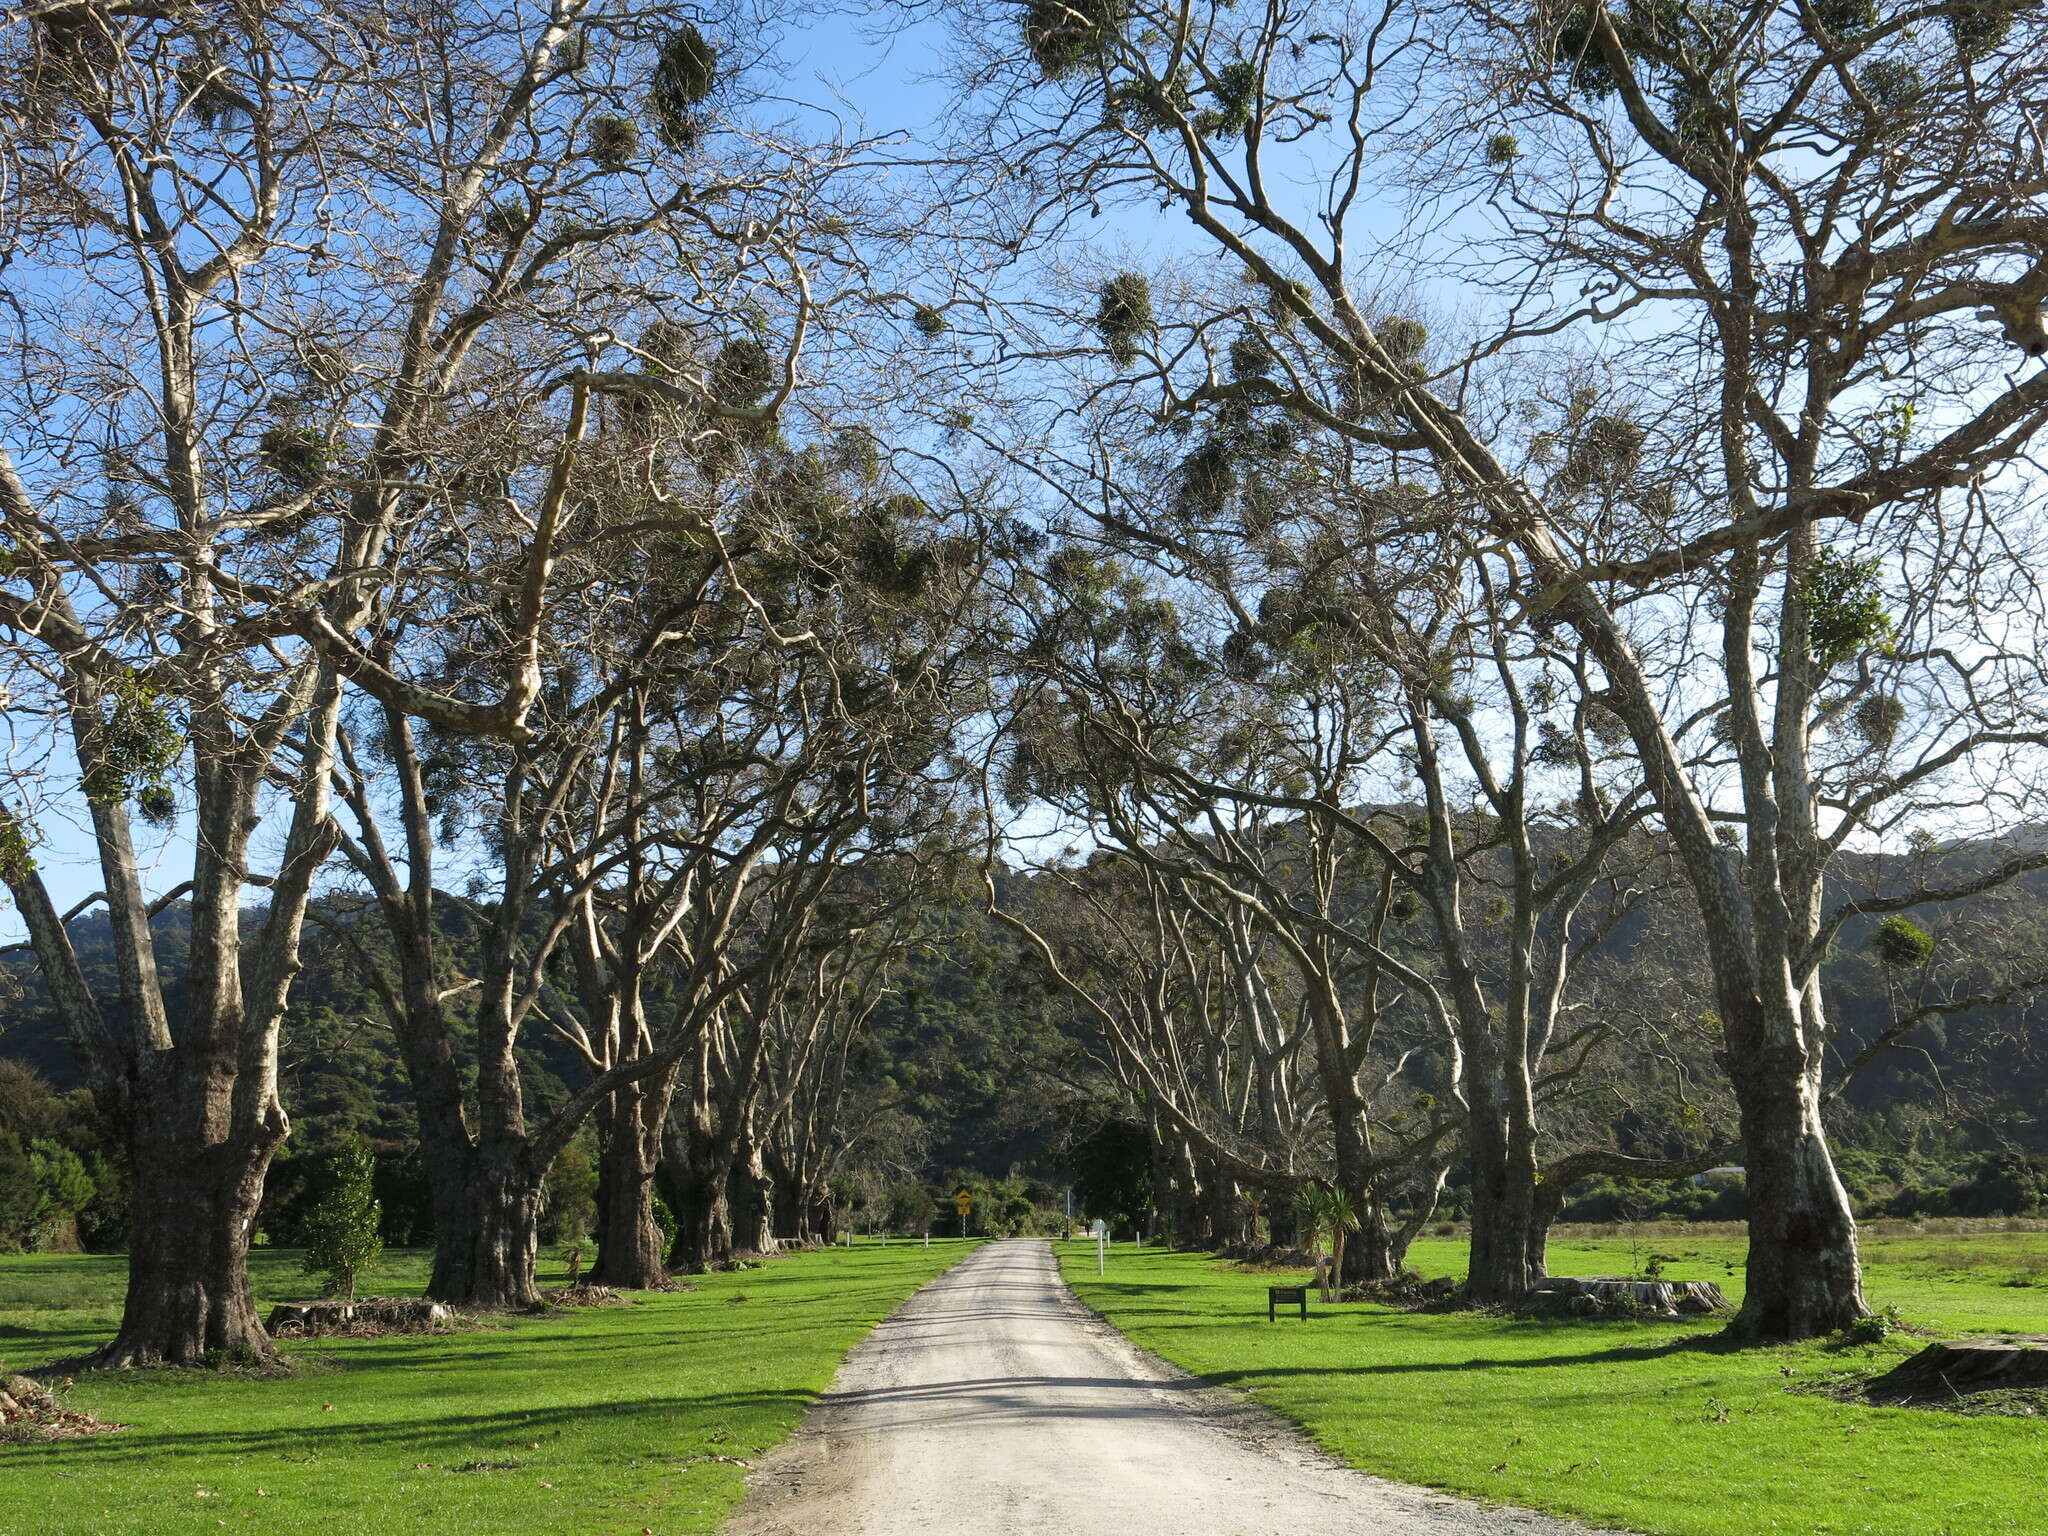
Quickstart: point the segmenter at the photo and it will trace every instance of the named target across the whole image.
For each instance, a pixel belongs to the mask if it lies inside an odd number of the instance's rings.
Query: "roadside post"
[[[1108,1227],[1104,1220],[1098,1218],[1091,1223],[1090,1233],[1096,1240],[1098,1251],[1098,1276],[1106,1274],[1106,1254],[1108,1242]]]

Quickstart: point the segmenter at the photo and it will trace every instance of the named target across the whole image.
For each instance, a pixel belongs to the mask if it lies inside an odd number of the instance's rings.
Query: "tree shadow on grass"
[[[1606,1363],[1645,1363],[1682,1354],[1726,1355],[1740,1352],[1742,1347],[1715,1334],[1690,1334],[1667,1341],[1569,1353],[1498,1358],[1476,1356],[1457,1360],[1391,1361],[1315,1366],[1276,1366],[1204,1373],[1204,1381],[1224,1385],[1286,1377],[1401,1375],[1523,1369],[1567,1368]]]
[[[587,1429],[616,1416],[672,1417],[680,1411],[717,1423],[719,1416],[776,1408],[800,1411],[818,1400],[816,1392],[786,1389],[680,1397],[645,1398],[431,1417],[386,1425],[295,1423],[266,1428],[207,1431],[159,1431],[134,1427],[120,1434],[9,1448],[10,1467],[62,1466],[67,1472],[140,1463],[161,1464],[165,1458],[182,1453],[237,1457],[293,1454],[293,1459],[343,1459],[403,1450],[409,1457],[447,1450],[502,1449],[507,1439],[525,1443],[560,1430]]]

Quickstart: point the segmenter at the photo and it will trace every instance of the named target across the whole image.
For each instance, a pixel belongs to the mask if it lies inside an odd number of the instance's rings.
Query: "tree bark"
[[[734,1248],[738,1254],[765,1255],[775,1251],[773,1182],[767,1175],[763,1153],[750,1128],[743,1128],[740,1147],[731,1175],[729,1197]]]
[[[434,1299],[474,1309],[519,1309],[536,1305],[540,1297],[534,1279],[537,1250],[537,1225],[543,1177],[531,1171],[522,1146],[493,1149],[486,1146],[475,1149],[467,1158],[467,1174],[454,1198],[456,1221],[447,1231],[437,1233],[435,1270],[429,1293]]]
[[[1727,1332],[1744,1342],[1809,1338],[1840,1331],[1868,1313],[1861,1289],[1856,1227],[1849,1199],[1836,1173],[1820,1119],[1818,1090],[1812,1074],[1802,1067],[1730,1053],[1730,1068],[1738,1100],[1747,1178],[1750,1237],[1743,1304]]]
[[[213,1140],[192,1124],[166,1123],[165,1105],[148,1106],[130,1143],[134,1198],[129,1244],[129,1281],[119,1334],[94,1357],[93,1365],[106,1368],[264,1362],[272,1357],[272,1343],[258,1315],[246,1271],[247,1250],[269,1163],[287,1131],[280,1115],[268,1130]]]
[[[1473,1301],[1489,1303],[1519,1300],[1542,1273],[1542,1238],[1532,1247],[1530,1238],[1536,1214],[1537,1174],[1532,1138],[1527,1128],[1517,1127],[1474,1084],[1468,1147],[1472,1181],[1471,1243],[1466,1292]]]
[[[664,1255],[665,1237],[654,1214],[654,1182],[660,1156],[662,1123],[670,1100],[667,1093],[643,1080],[621,1086],[610,1098],[601,1118],[599,1175],[603,1197],[597,1261],[590,1274],[591,1281],[622,1289],[652,1289],[667,1279]]]

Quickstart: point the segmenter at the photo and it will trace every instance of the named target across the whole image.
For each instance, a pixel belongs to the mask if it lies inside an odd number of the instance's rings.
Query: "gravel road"
[[[1206,1388],[1131,1345],[1079,1303],[1059,1278],[1049,1244],[1034,1239],[984,1245],[909,1300],[849,1356],[834,1383],[793,1439],[759,1464],[726,1536],[1013,1536],[1589,1536],[1584,1528],[1522,1511],[1486,1507],[1359,1474],[1318,1453],[1280,1420],[1234,1395]]]

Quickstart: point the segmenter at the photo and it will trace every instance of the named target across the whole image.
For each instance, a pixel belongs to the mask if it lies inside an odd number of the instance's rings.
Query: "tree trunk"
[[[1274,1246],[1286,1249],[1300,1246],[1301,1240],[1299,1220],[1290,1199],[1277,1190],[1269,1196],[1267,1205],[1269,1240]]]
[[[1804,1068],[1770,1060],[1774,1052],[1742,1053],[1730,1049],[1730,1064],[1741,1112],[1741,1130],[1747,1173],[1750,1236],[1744,1302],[1727,1332],[1738,1340],[1793,1340],[1839,1332],[1868,1313],[1862,1294],[1856,1229],[1848,1197],[1836,1174],[1820,1119],[1818,1097],[1811,1075]]]
[[[1468,1147],[1472,1182],[1471,1242],[1466,1293],[1475,1302],[1495,1303],[1519,1300],[1541,1274],[1541,1236],[1532,1255],[1531,1237],[1536,1205],[1537,1173],[1530,1136],[1514,1134],[1507,1119],[1475,1093]]]
[[[2048,1385],[2048,1334],[1982,1337],[1934,1344],[1865,1385],[1864,1394],[1871,1401],[1905,1401],[1924,1396],[1953,1399],[1965,1393],[1989,1390],[2037,1389]]]
[[[1343,1244],[1344,1261],[1340,1281],[1342,1285],[1386,1283],[1400,1277],[1405,1252],[1387,1215],[1384,1204],[1375,1191],[1360,1191],[1353,1199],[1358,1221],[1357,1229]]]
[[[770,1164],[770,1182],[769,1203],[772,1231],[778,1243],[801,1243],[811,1240],[806,1228],[807,1212],[803,1196],[804,1181],[777,1156]]]
[[[516,1309],[534,1306],[539,1300],[535,1277],[538,1217],[542,1180],[527,1168],[522,1146],[495,1151],[478,1148],[467,1156],[467,1175],[455,1199],[455,1220],[446,1231],[437,1231],[435,1267],[428,1295],[452,1305],[477,1309]]]
[[[643,1083],[630,1083],[612,1095],[601,1128],[599,1174],[602,1193],[602,1217],[597,1261],[590,1274],[591,1281],[622,1289],[652,1289],[667,1279],[664,1255],[665,1238],[654,1212],[654,1181],[660,1153],[661,1117],[668,1099]]]
[[[286,1135],[281,1119],[268,1133],[214,1141],[185,1127],[140,1127],[132,1140],[133,1214],[129,1243],[129,1280],[121,1325],[117,1336],[93,1358],[100,1368],[265,1362],[275,1349],[258,1316],[246,1271],[246,1256],[269,1162]],[[164,1113],[157,1107],[144,1113],[152,1121]]]
[[[1524,1236],[1524,1249],[1532,1286],[1548,1276],[1547,1263],[1547,1245],[1548,1233],[1562,1207],[1566,1192],[1565,1188],[1552,1179],[1546,1179],[1535,1191]]]
[[[732,1258],[734,1250],[727,1179],[723,1176],[707,1179],[692,1178],[683,1184],[682,1207],[675,1211],[678,1227],[675,1243],[669,1257],[671,1269],[686,1273],[701,1273]]]
[[[1195,1163],[1190,1159],[1188,1183],[1183,1193],[1185,1214],[1180,1224],[1180,1243],[1186,1248],[1198,1251],[1214,1250],[1223,1246],[1223,1240],[1216,1228],[1214,1207],[1209,1195],[1223,1176],[1212,1162]]]
[[[745,1136],[731,1176],[729,1198],[735,1252],[751,1255],[771,1254],[776,1246],[773,1222],[774,1204],[773,1185],[767,1174],[760,1147],[751,1136]]]
[[[713,1042],[708,1029],[699,1038],[696,1064],[686,1102],[667,1120],[661,1144],[668,1182],[675,1192],[676,1238],[669,1257],[669,1268],[683,1273],[701,1273],[733,1258],[730,1195],[736,1138],[721,1125],[713,1097]]]
[[[811,1240],[830,1245],[837,1237],[837,1214],[828,1188],[821,1183],[814,1186],[801,1203],[805,1214],[803,1226]]]
[[[1195,1248],[1202,1247],[1201,1217],[1199,1213],[1199,1194],[1200,1180],[1193,1151],[1184,1138],[1175,1138],[1172,1144],[1172,1187],[1167,1208],[1169,1226],[1177,1246]]]
[[[1238,1182],[1219,1170],[1211,1179],[1207,1194],[1208,1218],[1213,1245],[1219,1251],[1246,1245],[1254,1239],[1253,1226]]]

